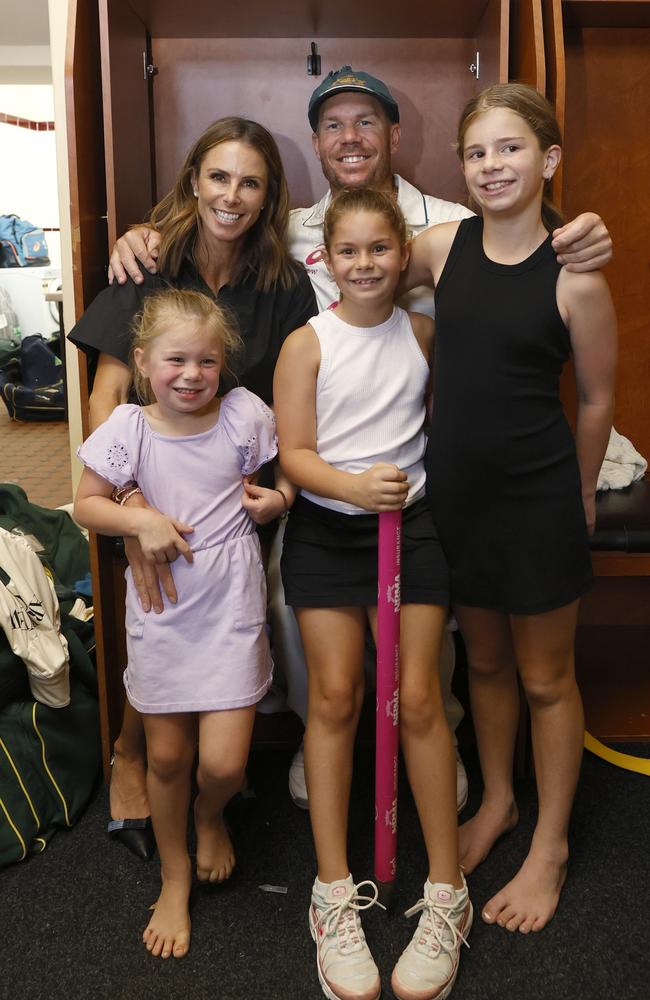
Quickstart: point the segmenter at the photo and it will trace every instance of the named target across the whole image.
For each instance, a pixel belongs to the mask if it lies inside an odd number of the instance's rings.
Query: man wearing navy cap
[[[391,158],[399,147],[401,135],[398,105],[385,84],[364,71],[357,71],[346,65],[328,76],[313,93],[309,103],[308,116],[313,133],[312,144],[330,188],[320,202],[308,209],[296,209],[290,215],[289,242],[293,255],[304,263],[316,292],[319,308],[325,309],[338,299],[338,290],[324,263],[321,252],[323,219],[332,195],[342,188],[369,186],[394,193],[413,237],[436,223],[458,220],[473,215],[466,207],[423,194],[403,178],[392,173]],[[434,311],[433,291],[430,287],[413,290],[400,305],[433,315]]]

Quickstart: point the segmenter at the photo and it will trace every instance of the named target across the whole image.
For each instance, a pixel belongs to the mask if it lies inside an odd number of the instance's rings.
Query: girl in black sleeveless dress
[[[468,650],[472,706],[484,782],[483,802],[477,814],[460,829],[460,859],[467,874],[483,860],[498,837],[516,825],[517,814],[512,785],[512,764],[519,709],[517,670],[529,703],[539,802],[538,821],[529,853],[517,875],[484,906],[483,918],[513,931],[539,931],[554,914],[566,874],[568,822],[580,766],[584,723],[580,696],[575,679],[573,650],[579,598],[592,584],[588,536],[594,525],[596,483],[611,428],[616,350],[616,325],[608,289],[600,273],[569,273],[557,264],[549,235],[561,222],[544,195],[561,157],[561,136],[550,104],[531,87],[511,83],[490,88],[466,105],[459,128],[458,149],[468,188],[484,217],[435,227],[415,240],[407,280],[408,287],[433,278],[436,286],[436,340],[433,415],[427,467],[429,502],[450,567],[453,607]],[[575,440],[558,399],[560,372],[568,357],[573,356],[578,390],[578,414]]]

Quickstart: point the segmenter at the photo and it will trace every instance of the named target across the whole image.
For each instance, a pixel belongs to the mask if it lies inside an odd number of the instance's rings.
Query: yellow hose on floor
[[[650,759],[638,757],[616,751],[606,746],[601,742],[592,736],[589,732],[585,731],[584,740],[584,747],[597,756],[618,767],[648,776],[650,776]]]

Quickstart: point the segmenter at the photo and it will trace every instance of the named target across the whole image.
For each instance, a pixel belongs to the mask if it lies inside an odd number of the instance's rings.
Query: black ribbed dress
[[[427,492],[440,539],[450,565],[452,602],[517,614],[536,614],[566,605],[588,590],[593,579],[574,438],[559,400],[559,377],[571,350],[569,335],[556,306],[556,286],[559,269],[549,238],[528,258],[515,266],[491,262],[484,253],[482,219],[462,220],[436,290],[436,337],[433,416],[427,459]]]

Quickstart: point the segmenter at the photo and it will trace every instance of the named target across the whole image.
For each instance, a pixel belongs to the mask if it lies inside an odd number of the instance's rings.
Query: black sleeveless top
[[[436,290],[436,336],[433,417],[427,460],[427,490],[434,518],[451,570],[452,602],[518,614],[539,613],[568,604],[587,590],[592,581],[589,547],[574,440],[559,399],[559,376],[571,350],[569,335],[556,306],[556,286],[559,269],[549,236],[527,259],[513,266],[491,262],[484,253],[482,219],[462,220]]]

